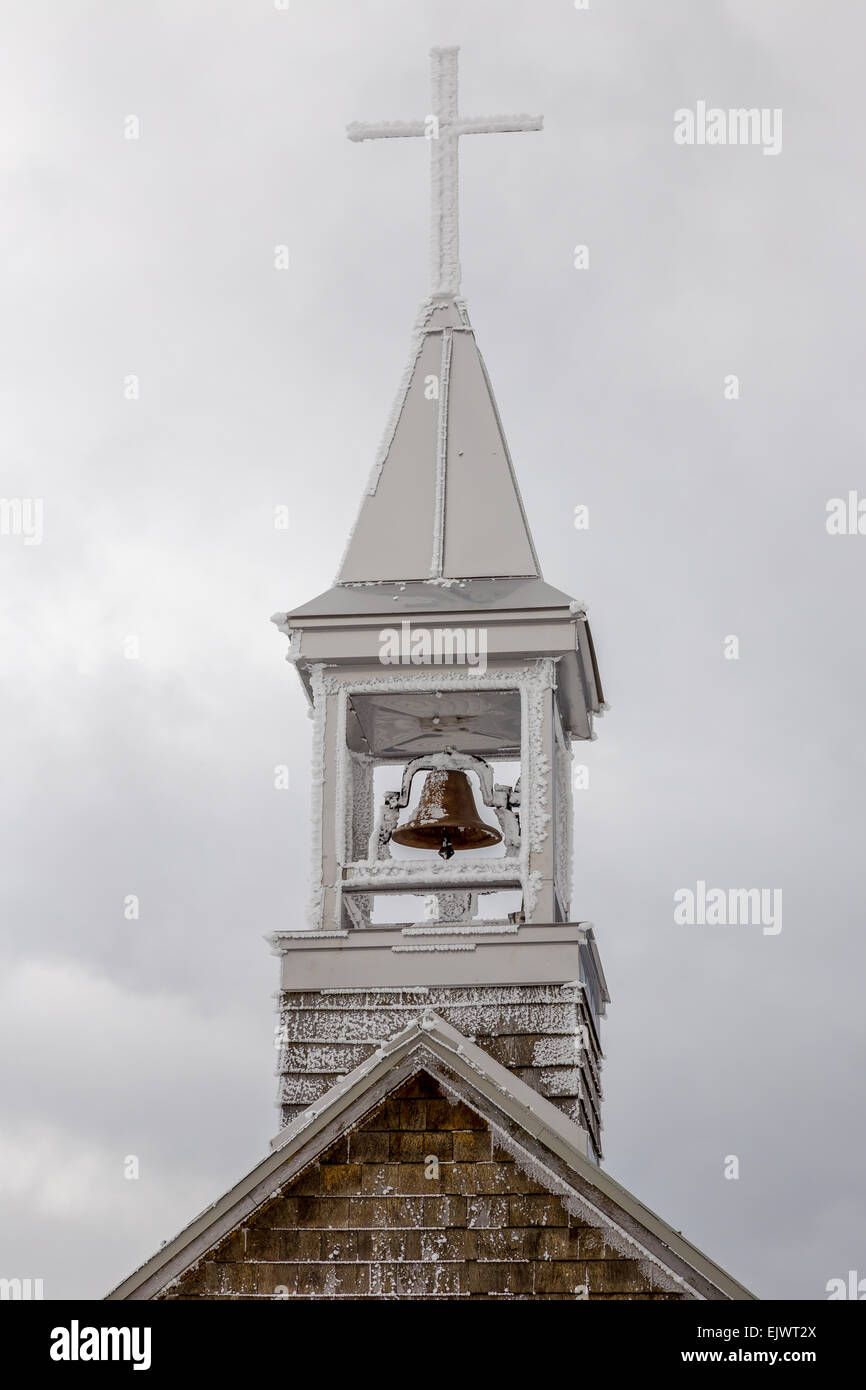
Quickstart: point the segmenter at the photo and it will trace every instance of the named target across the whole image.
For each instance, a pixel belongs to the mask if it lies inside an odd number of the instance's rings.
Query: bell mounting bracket
[[[431,755],[421,755],[410,761],[404,769],[401,788],[398,798],[394,804],[399,807],[404,808],[408,806],[412,782],[417,772],[430,770],[471,771],[476,773],[479,779],[482,797],[485,804],[491,807],[496,805],[492,770],[487,762],[479,756],[459,752],[449,746],[443,753]]]

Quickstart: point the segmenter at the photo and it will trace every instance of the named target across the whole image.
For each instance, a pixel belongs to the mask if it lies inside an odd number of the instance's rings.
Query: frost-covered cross
[[[460,117],[458,111],[458,47],[431,49],[431,113],[424,120],[371,123],[352,123],[347,128],[348,138],[354,141],[385,138],[426,137],[430,144],[431,198],[431,296],[447,298],[460,294],[458,206],[458,144],[460,135],[536,131],[542,129],[543,118],[539,116],[507,115],[474,118]]]

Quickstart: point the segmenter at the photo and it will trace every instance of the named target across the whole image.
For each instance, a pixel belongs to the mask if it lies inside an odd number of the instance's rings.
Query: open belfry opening
[[[493,393],[461,293],[458,236],[458,146],[462,135],[541,131],[540,116],[465,117],[458,110],[456,49],[433,49],[430,116],[349,128],[350,139],[424,138],[431,167],[431,289],[417,316],[406,370],[334,586],[310,602],[275,616],[312,711],[311,892],[269,940],[280,961],[277,1033],[280,1129],[263,1161],[109,1296],[123,1299],[315,1299],[394,1298],[741,1299],[752,1295],[603,1171],[601,1026],[609,998],[593,926],[576,918],[572,895],[572,752],[606,707],[585,606],[543,580]]]

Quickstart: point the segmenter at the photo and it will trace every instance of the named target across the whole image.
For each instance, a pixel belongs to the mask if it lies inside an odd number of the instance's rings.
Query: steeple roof
[[[540,570],[495,400],[464,302],[455,296],[427,299],[418,316],[407,367],[338,576],[338,583],[528,577],[540,579]]]

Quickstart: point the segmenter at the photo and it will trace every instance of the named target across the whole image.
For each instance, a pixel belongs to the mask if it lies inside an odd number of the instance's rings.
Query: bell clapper
[[[455,850],[448,837],[447,833],[443,833],[441,847],[438,852],[440,857],[447,860],[454,856]]]

